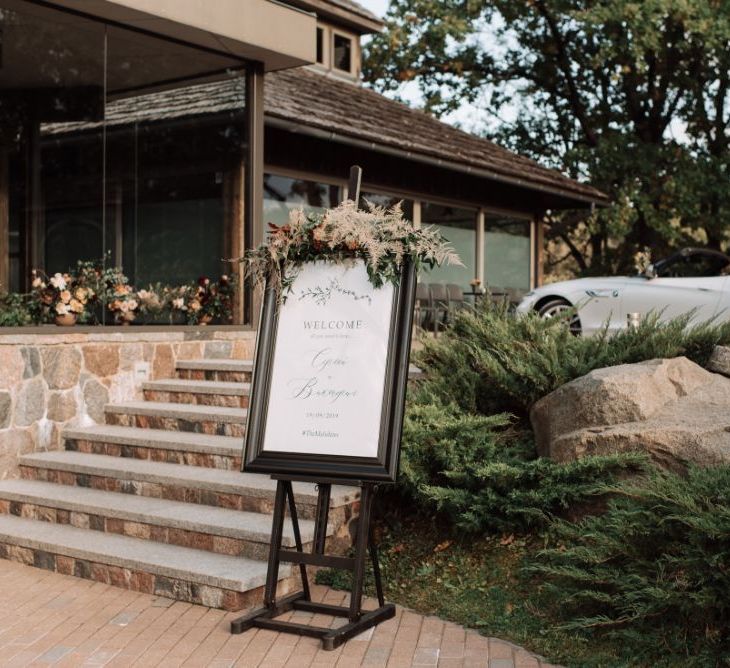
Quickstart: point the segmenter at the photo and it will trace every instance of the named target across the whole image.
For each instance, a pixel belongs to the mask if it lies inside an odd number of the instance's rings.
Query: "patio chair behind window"
[[[444,327],[448,319],[449,301],[449,295],[446,285],[439,283],[432,283],[430,287],[434,318],[433,323],[433,330],[435,334]]]

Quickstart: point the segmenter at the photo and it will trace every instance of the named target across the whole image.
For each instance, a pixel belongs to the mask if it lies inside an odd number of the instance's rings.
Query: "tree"
[[[467,101],[478,111],[487,137],[579,179],[588,180],[611,196],[613,204],[592,214],[571,212],[547,218],[549,239],[560,240],[575,269],[584,274],[633,270],[635,252],[649,248],[655,258],[682,245],[703,245],[722,250],[730,239],[730,206],[728,202],[730,46],[730,3],[718,0],[391,0],[386,29],[366,46],[364,76],[375,88],[397,94],[405,83],[419,87],[427,110],[441,116]]]

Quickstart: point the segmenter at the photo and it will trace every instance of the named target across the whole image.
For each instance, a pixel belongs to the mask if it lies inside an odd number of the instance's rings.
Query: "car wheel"
[[[544,303],[537,311],[539,316],[544,319],[556,319],[565,321],[569,326],[571,333],[578,335],[581,333],[581,325],[579,317],[575,314],[573,306],[566,300],[559,298],[554,298]]]

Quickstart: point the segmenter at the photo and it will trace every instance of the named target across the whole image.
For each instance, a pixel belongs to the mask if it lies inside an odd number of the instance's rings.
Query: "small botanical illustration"
[[[366,294],[358,294],[354,291],[341,285],[337,278],[331,278],[329,283],[326,287],[318,286],[305,289],[299,296],[299,301],[310,298],[319,306],[323,306],[327,304],[333,295],[337,294],[350,297],[355,301],[367,300],[369,304],[373,302],[370,295]]]

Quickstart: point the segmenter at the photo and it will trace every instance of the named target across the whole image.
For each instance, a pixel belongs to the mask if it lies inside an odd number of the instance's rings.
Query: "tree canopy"
[[[391,0],[384,31],[366,45],[364,70],[367,81],[380,90],[397,94],[407,82],[419,88],[427,111],[442,116],[468,101],[488,138],[577,178],[587,180],[611,196],[612,205],[593,213],[569,212],[548,217],[547,238],[557,241],[575,270],[584,274],[632,270],[636,252],[649,249],[655,259],[677,247],[693,244],[723,250],[730,239],[728,184],[730,101],[730,3],[720,0]]]

